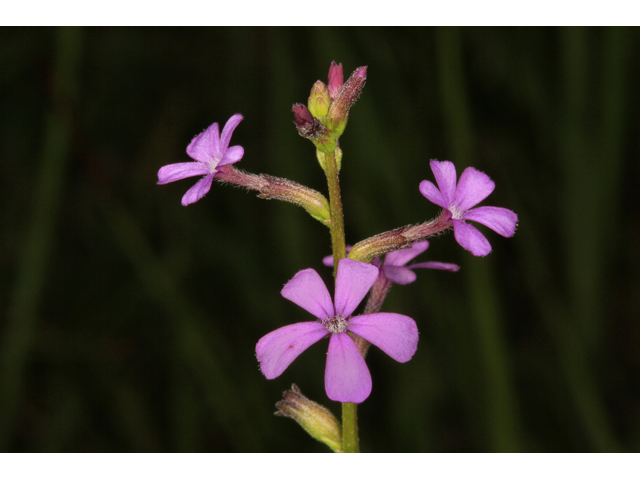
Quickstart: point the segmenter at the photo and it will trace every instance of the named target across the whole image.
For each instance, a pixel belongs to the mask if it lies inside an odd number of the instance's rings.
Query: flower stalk
[[[344,219],[339,181],[339,173],[335,150],[328,153],[323,153],[327,181],[329,194],[329,203],[331,220],[330,227],[332,244],[332,248],[334,259],[334,277],[337,272],[337,267],[340,260],[346,257],[346,245],[344,227]]]
[[[380,312],[385,299],[391,288],[392,282],[387,278],[382,269],[381,269],[377,278],[369,293],[369,296],[363,312],[366,315]],[[361,337],[356,337],[354,340],[363,357],[366,358],[371,343]]]
[[[348,402],[346,403],[342,403],[342,452],[347,453],[360,453],[359,444],[358,428],[357,417],[357,404]]]

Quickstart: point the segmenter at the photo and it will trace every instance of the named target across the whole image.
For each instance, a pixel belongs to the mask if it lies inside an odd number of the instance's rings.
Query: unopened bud
[[[290,390],[283,392],[284,400],[277,402],[275,406],[279,409],[275,414],[281,416],[286,416],[293,419],[311,436],[317,440],[326,444],[335,452],[341,452],[341,427],[339,422],[333,414],[326,408],[302,395],[300,390],[294,383]]]
[[[327,127],[311,114],[307,107],[301,104],[294,104],[292,111],[297,130],[300,135],[312,141],[317,148],[327,152],[335,150],[336,146],[336,140],[330,137],[330,132]]]
[[[329,113],[328,120],[328,126],[333,132],[333,136],[338,137],[342,134],[347,123],[349,111],[358,98],[365,84],[366,78],[367,67],[363,66],[356,69],[342,87],[336,99],[332,102]]]
[[[343,70],[342,64],[338,64],[334,61],[332,61],[329,71],[328,78],[328,91],[331,103],[337,98],[337,97],[340,90],[343,85],[344,81]]]
[[[294,104],[292,108],[292,112],[296,126],[299,130],[311,127],[314,121],[313,116],[306,106],[302,104]]]
[[[322,81],[317,81],[312,87],[310,96],[308,100],[308,106],[309,110],[313,116],[319,118],[324,117],[328,114],[330,99],[327,87]]]

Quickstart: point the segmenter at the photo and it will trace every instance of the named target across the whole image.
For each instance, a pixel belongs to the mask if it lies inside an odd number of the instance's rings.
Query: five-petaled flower
[[[218,123],[214,123],[203,132],[194,138],[186,149],[188,155],[197,161],[167,165],[158,170],[158,184],[164,184],[190,177],[206,175],[186,192],[182,199],[182,205],[186,206],[199,200],[208,192],[219,167],[237,162],[243,158],[244,150],[242,146],[228,146],[233,132],[243,118],[242,114],[235,114],[226,123],[220,136]]]
[[[458,271],[460,267],[454,264],[432,261],[413,264],[407,266],[406,264],[420,254],[427,250],[429,243],[427,240],[414,243],[408,248],[391,252],[386,254],[383,263],[377,256],[371,263],[379,268],[382,274],[392,282],[401,285],[405,285],[414,282],[417,278],[413,269],[422,268],[445,270],[454,272]],[[333,256],[330,255],[323,258],[323,264],[327,266],[333,266]],[[347,245],[347,253],[352,248]]]
[[[355,316],[351,315],[365,296],[378,276],[378,267],[349,259],[343,259],[339,262],[335,283],[335,300],[333,303],[330,294],[318,273],[312,269],[301,270],[285,285],[281,293],[284,297],[300,306],[316,317],[317,321],[297,323],[280,328],[261,338],[256,347],[256,353],[262,373],[269,379],[277,378],[305,349],[323,338],[330,335],[325,374],[325,387],[328,397],[334,401],[360,403],[368,397],[372,387],[371,376],[363,357],[354,341],[347,332],[351,332],[362,337],[398,361],[404,363],[411,359],[417,349],[418,331],[414,320],[404,315],[389,313],[379,313]]]
[[[465,222],[465,220],[475,221],[488,227],[504,237],[510,237],[514,235],[518,217],[514,212],[505,208],[485,206],[472,208],[491,194],[495,187],[494,182],[485,174],[471,167],[465,169],[456,185],[456,171],[452,162],[432,160],[430,165],[435,177],[438,187],[429,181],[425,180],[420,183],[420,191],[428,200],[445,209],[451,214],[455,239],[464,248],[476,256],[484,256],[491,252],[491,246],[483,234],[473,226]]]

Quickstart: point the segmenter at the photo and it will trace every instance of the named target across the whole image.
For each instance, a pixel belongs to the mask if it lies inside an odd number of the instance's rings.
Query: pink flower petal
[[[223,155],[228,147],[234,130],[243,119],[243,116],[240,114],[235,114],[227,121],[223,129],[222,133],[220,137],[220,150]]]
[[[462,174],[459,180],[455,196],[452,203],[459,212],[465,212],[482,201],[491,194],[495,187],[495,183],[484,173],[477,170],[469,166]]]
[[[443,161],[431,160],[430,165],[435,177],[437,184],[445,203],[445,207],[451,205],[455,195],[456,189],[456,184],[457,176],[455,167],[453,163],[448,161]]]
[[[468,224],[461,220],[454,219],[453,222],[455,239],[461,246],[476,256],[486,256],[491,250],[491,246],[486,238],[473,226]]]
[[[341,314],[346,317],[352,314],[370,289],[378,276],[378,268],[372,265],[346,258],[339,261],[335,284],[335,305],[336,313]]]
[[[417,350],[418,336],[418,330],[415,321],[409,317],[403,315],[391,313],[376,313],[372,314],[357,316],[350,319],[349,323],[348,330],[362,337],[375,345],[395,360],[402,363],[406,362],[411,359]]]
[[[334,265],[333,259],[333,255],[327,255],[329,256],[325,256],[322,261],[325,266],[329,266],[330,267]],[[348,254],[352,248],[352,246],[348,245],[346,247],[346,253]]]
[[[244,150],[242,146],[233,146],[228,148],[220,161],[216,166],[220,167],[224,165],[231,164],[235,163],[242,159],[244,154]]]
[[[420,254],[427,250],[429,243],[428,241],[414,242],[410,248],[406,248],[401,250],[397,250],[386,254],[384,261],[385,265],[403,266]]]
[[[260,339],[256,346],[256,355],[259,362],[261,370],[267,379],[272,379],[277,377],[304,351],[310,346],[329,334],[329,333],[322,323],[316,321],[312,322],[305,322],[289,325],[278,329],[266,335]]]
[[[281,292],[282,296],[303,308],[320,320],[325,320],[334,316],[334,306],[326,286],[317,272],[312,269],[305,269],[297,273],[284,287]]]
[[[210,173],[200,180],[192,187],[186,192],[182,199],[182,205],[186,206],[195,202],[202,198],[210,189],[213,179],[215,175]]]
[[[417,278],[415,273],[407,267],[403,266],[383,265],[382,268],[384,274],[388,279],[397,284],[404,285],[414,282]]]
[[[480,223],[490,228],[499,234],[505,237],[510,237],[514,235],[516,226],[518,219],[517,215],[512,211],[505,208],[487,206],[483,206],[468,211],[463,215],[463,219],[475,221]]]
[[[346,333],[332,334],[329,344],[325,374],[325,387],[328,397],[333,401],[361,403],[368,397],[372,388],[372,382],[369,370],[360,352],[351,337]]]
[[[443,196],[436,186],[432,182],[425,180],[420,183],[419,188],[421,194],[431,202],[443,208],[447,208],[448,204]]]
[[[461,268],[458,265],[454,264],[440,262],[434,261],[430,261],[428,262],[419,263],[408,266],[409,269],[424,268],[442,270],[450,271],[455,272]]]
[[[159,169],[158,174],[158,185],[165,184],[186,178],[201,175],[206,175],[210,173],[206,165],[198,162],[187,162],[185,163],[180,163],[167,165]]]
[[[218,123],[214,123],[203,132],[195,137],[190,143],[186,150],[188,155],[198,161],[208,165],[211,161],[214,158],[219,160],[222,156],[220,149]]]

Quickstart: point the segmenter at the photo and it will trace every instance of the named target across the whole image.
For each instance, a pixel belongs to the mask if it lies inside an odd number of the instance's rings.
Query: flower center
[[[220,161],[220,159],[219,159],[214,156],[211,156],[207,164],[210,174],[214,174],[217,173],[217,167]]]
[[[348,320],[341,315],[337,315],[329,319],[321,321],[331,334],[343,333],[347,331]]]
[[[456,208],[455,206],[451,205],[448,208],[448,209],[451,213],[453,219],[461,219],[464,212],[461,211]]]

